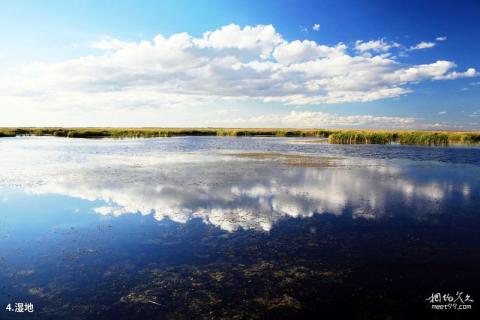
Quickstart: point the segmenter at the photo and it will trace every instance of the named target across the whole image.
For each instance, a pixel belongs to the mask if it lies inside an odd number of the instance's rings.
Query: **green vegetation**
[[[425,131],[398,131],[376,130],[331,130],[309,129],[279,129],[257,128],[250,129],[232,128],[57,128],[50,127],[48,128],[0,128],[0,137],[11,137],[23,135],[34,135],[41,136],[45,135],[74,138],[140,138],[186,136],[261,136],[284,137],[311,137],[328,138],[328,142],[334,144],[381,144],[396,143],[408,145],[444,146],[452,144],[471,144],[480,143],[480,132]]]
[[[332,133],[328,139],[329,143],[336,144],[378,144],[397,143],[407,145],[445,146],[452,144],[469,144],[480,143],[480,132],[452,132],[444,131],[440,132],[424,131],[340,131],[342,132]]]
[[[184,136],[268,136],[291,137],[326,137],[335,131],[308,129],[303,130],[281,129],[260,129],[216,128],[4,128],[0,128],[0,137],[4,134],[3,136],[30,135],[34,135],[41,136],[46,135],[76,138],[98,138],[102,137],[119,138],[138,138],[161,137]]]
[[[394,141],[396,134],[387,132],[372,132],[350,131],[343,131],[345,132],[334,133],[330,135],[328,141],[333,144],[385,144]]]
[[[407,133],[399,135],[398,141],[400,144],[415,145],[428,145],[441,146],[445,146],[449,144],[449,136],[444,133],[430,133],[414,132],[412,133]]]
[[[12,137],[16,136],[16,132],[14,130],[10,130],[6,129],[7,130],[1,129],[0,130],[0,137]]]

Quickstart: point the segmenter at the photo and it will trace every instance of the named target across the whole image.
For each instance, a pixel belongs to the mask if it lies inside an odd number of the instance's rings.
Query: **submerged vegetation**
[[[240,153],[225,153],[228,155],[241,158],[260,160],[273,161],[284,165],[298,167],[337,167],[341,165],[341,158],[337,157],[327,157],[309,156],[300,154],[286,153],[260,152],[242,152]]]
[[[403,131],[371,130],[345,130],[311,129],[280,129],[258,128],[249,129],[235,128],[58,128],[50,127],[48,128],[0,128],[0,137],[11,137],[24,135],[53,136],[75,138],[140,138],[186,136],[265,136],[288,137],[307,137],[328,138],[328,142],[332,144],[384,144],[395,143],[411,145],[445,146],[451,144],[471,144],[480,143],[480,132],[426,131]]]

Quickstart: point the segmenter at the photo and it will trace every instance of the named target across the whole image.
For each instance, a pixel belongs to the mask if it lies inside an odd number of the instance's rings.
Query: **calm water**
[[[480,296],[480,148],[436,148],[389,146],[345,146],[308,143],[308,139],[188,137],[132,140],[91,140],[38,137],[0,138],[0,319],[32,318],[45,319],[189,319],[309,318],[351,316],[367,319],[402,318],[421,315],[432,318],[450,313],[454,316],[474,316]],[[455,311],[432,311],[427,298],[437,292],[454,295],[458,291],[471,295],[473,310]],[[32,315],[5,311],[5,305],[32,301],[35,309]]]

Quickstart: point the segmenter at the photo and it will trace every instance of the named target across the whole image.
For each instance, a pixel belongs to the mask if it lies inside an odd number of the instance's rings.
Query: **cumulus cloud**
[[[410,47],[410,50],[418,50],[432,48],[437,44],[433,42],[428,42],[422,41],[414,46]]]
[[[308,40],[286,40],[272,25],[242,26],[231,24],[195,37],[184,32],[169,36],[157,35],[151,40],[136,42],[127,42],[117,39],[107,39],[94,43],[93,47],[101,51],[94,54],[55,63],[37,63],[17,72],[15,76],[7,75],[0,86],[0,103],[19,110],[86,110],[90,109],[114,110],[120,108],[176,108],[180,106],[193,106],[215,102],[252,100],[293,105],[309,105],[330,103],[365,102],[402,96],[412,91],[411,84],[427,80],[448,80],[479,75],[473,67],[464,72],[453,71],[457,67],[453,61],[440,60],[429,64],[405,65],[390,55],[389,51],[401,44],[382,40],[356,41],[354,50],[350,50],[344,43],[322,44]],[[426,48],[431,44],[421,43],[415,47]]]
[[[314,24],[312,27],[313,30],[315,31],[319,31],[320,29],[320,24]]]
[[[393,82],[400,83],[418,82],[424,80],[430,79],[431,80],[451,80],[459,78],[478,76],[478,72],[474,68],[470,68],[466,71],[461,73],[455,71],[449,72],[448,71],[456,67],[455,63],[448,61],[441,61],[439,60],[434,63],[428,64],[417,65],[413,67],[397,70],[391,74],[387,75],[386,78]]]
[[[437,36],[436,41],[446,41],[447,39],[447,37],[443,36],[439,37],[438,38]]]
[[[273,57],[281,64],[286,65],[305,62],[319,59],[320,58],[329,58],[341,56],[345,54],[346,47],[343,43],[333,47],[322,45],[317,45],[317,42],[305,40],[303,41],[296,40],[291,42],[286,42],[276,47],[273,53]]]
[[[442,111],[438,112],[438,115],[446,115],[447,113],[447,111]]]
[[[385,52],[389,51],[392,48],[397,48],[401,45],[395,42],[386,42],[382,39],[379,40],[373,40],[365,42],[361,40],[357,40],[355,43],[355,49],[358,51],[363,52],[368,51]]]

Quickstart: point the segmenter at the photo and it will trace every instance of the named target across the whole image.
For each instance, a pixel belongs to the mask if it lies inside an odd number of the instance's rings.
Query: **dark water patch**
[[[480,225],[478,217],[466,216],[443,217],[434,222],[422,222],[406,217],[374,221],[326,214],[306,219],[287,220],[278,224],[271,232],[242,231],[227,233],[196,220],[183,224],[156,222],[147,226],[132,219],[113,221],[110,234],[99,242],[104,244],[108,237],[122,242],[118,247],[112,247],[95,260],[90,255],[80,257],[75,261],[54,259],[58,273],[52,274],[52,264],[33,265],[36,274],[7,275],[7,288],[10,283],[14,293],[35,301],[41,318],[55,317],[131,319],[157,318],[175,319],[192,318],[262,318],[315,317],[320,312],[325,316],[349,315],[358,318],[376,318],[429,315],[429,310],[425,300],[432,291],[464,290],[477,295],[479,279],[475,266],[480,260],[478,250],[479,236],[476,231]],[[136,238],[121,239],[115,234],[127,223],[131,232]],[[162,235],[165,228],[170,231]]]

